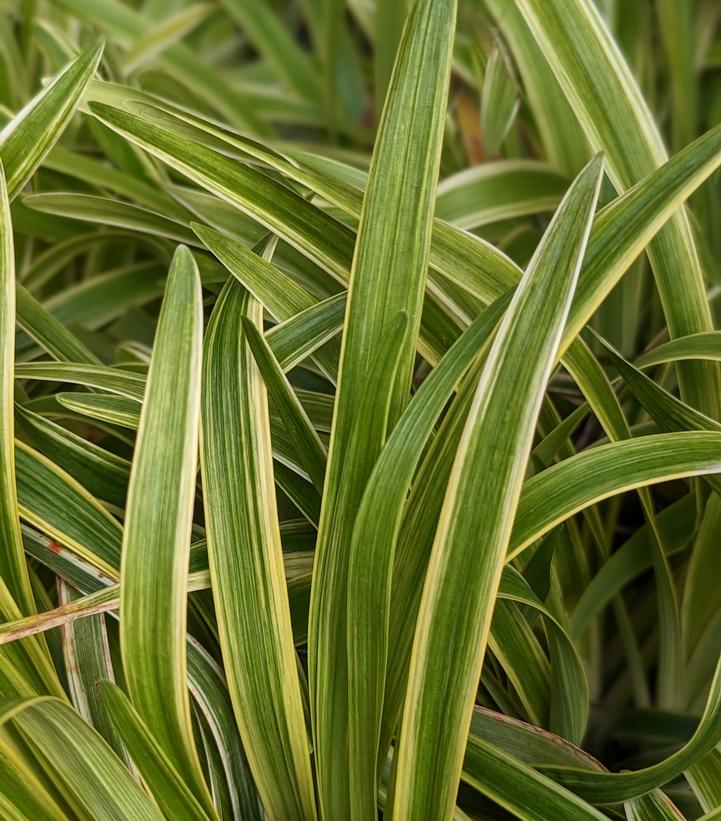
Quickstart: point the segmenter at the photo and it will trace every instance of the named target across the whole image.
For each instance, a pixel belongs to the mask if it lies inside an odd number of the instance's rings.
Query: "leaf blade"
[[[566,195],[507,312],[486,363],[458,450],[446,494],[425,585],[417,624],[399,745],[394,817],[412,819],[424,812],[441,817],[450,815],[461,770],[464,745],[496,593],[524,471],[543,388],[554,363],[579,270],[601,181],[602,163],[597,157],[582,173]],[[517,373],[522,361],[529,373],[518,381],[530,388],[521,401],[513,402],[514,384],[503,378],[509,366]],[[472,558],[461,549],[482,531],[488,549]],[[512,422],[505,414],[512,405],[516,416]],[[529,347],[530,328],[539,335]],[[447,668],[455,671],[452,681],[444,677]],[[484,443],[490,435],[493,448]]]
[[[197,268],[188,249],[180,246],[173,257],[146,387],[129,484],[121,561],[121,646],[128,689],[133,702],[165,752],[192,788],[197,799],[212,813],[212,804],[200,770],[193,738],[186,681],[186,658],[185,653],[187,564],[193,508],[200,409],[200,377],[202,318],[201,295]]]
[[[229,280],[217,302],[206,334],[203,378],[201,458],[209,560],[222,652],[236,719],[263,805],[274,818],[315,818],[315,804],[283,567],[273,484],[267,401],[264,384],[245,340],[243,316],[259,326],[262,321],[262,307],[236,280]]]

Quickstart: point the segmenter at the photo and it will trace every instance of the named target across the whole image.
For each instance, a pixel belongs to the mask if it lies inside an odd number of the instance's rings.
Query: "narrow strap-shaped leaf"
[[[516,557],[531,544],[563,520],[589,505],[620,492],[682,476],[718,474],[718,445],[721,441],[721,435],[716,428],[714,432],[684,430],[677,432],[651,435],[598,446],[581,452],[552,466],[530,478],[524,485],[508,549],[508,560]]]
[[[61,629],[63,651],[69,691],[74,706],[78,713],[96,729],[126,765],[132,767],[131,761],[118,734],[115,730],[101,701],[97,683],[102,680],[115,680],[104,615],[95,615],[85,619],[63,625]],[[58,598],[60,607],[76,600],[82,595],[62,578],[58,578]]]
[[[120,689],[109,681],[102,681],[99,686],[102,702],[109,715],[115,729],[126,745],[143,779],[163,813],[170,818],[187,818],[196,821],[206,821],[209,817],[195,798],[192,792],[177,771],[126,696]]]
[[[24,443],[16,442],[15,456],[16,460],[18,494],[22,518],[60,543],[66,545],[90,561],[102,572],[116,579],[119,563],[122,533],[117,521],[83,486],[50,460]]]
[[[471,167],[443,180],[439,185],[436,212],[437,217],[461,228],[470,230],[495,221],[555,210],[569,183],[562,175],[543,163],[526,160],[500,160]]]
[[[324,67],[326,116],[334,129],[338,120],[337,110],[339,106],[338,81],[338,68],[346,22],[344,18],[345,4],[344,0],[321,0],[322,16],[322,30],[321,51]]]
[[[145,380],[142,376],[129,371],[102,365],[92,365],[80,363],[54,362],[32,362],[17,365],[15,371],[16,378],[33,379],[80,384],[109,391],[136,400],[142,400]]]
[[[657,679],[658,685],[658,699],[662,706],[672,706],[680,689],[682,661],[680,619],[674,581],[656,529],[653,503],[647,491],[640,489],[639,495],[645,520],[649,522],[654,540],[654,567],[657,583],[657,597],[661,630]],[[582,338],[577,340],[567,354],[565,364],[589,400],[605,431],[612,441],[627,438],[631,435],[626,420],[605,373]],[[627,619],[623,602],[619,599],[614,602],[614,610],[623,622]],[[639,672],[634,675],[637,692],[642,692],[642,676]]]
[[[570,626],[572,634],[581,635],[611,598],[638,575],[651,565],[652,559],[650,548],[648,526],[636,531],[623,545],[616,549],[608,561],[599,569],[578,600],[570,616]],[[668,554],[676,553],[686,546],[693,531],[696,511],[693,495],[688,493],[656,516],[656,524],[662,536],[662,542]]]
[[[62,324],[39,303],[21,283],[16,283],[17,322],[31,336],[56,359],[81,362],[88,364],[100,364],[98,358]]]
[[[46,694],[66,700],[66,696],[53,663],[50,657],[44,640],[37,641],[29,640],[0,654],[0,692],[5,699],[38,694]],[[6,621],[14,621],[20,617],[21,613],[3,580],[0,578],[0,617]]]
[[[42,562],[63,576],[72,578],[73,582],[91,590],[87,595],[33,616],[19,618],[17,612],[9,612],[8,620],[0,624],[0,646],[68,623],[80,618],[117,610],[119,606],[119,585],[107,577],[98,577],[92,566],[79,560],[68,551],[53,544],[43,543],[40,534],[35,534],[28,550]],[[287,585],[296,644],[304,644],[306,639],[307,617],[311,573],[305,572],[292,574],[286,567]],[[199,568],[189,574],[188,589],[190,593],[210,589],[210,576],[204,556],[198,558]],[[198,674],[209,675],[204,661],[197,658],[201,650],[189,639],[189,676]],[[216,735],[232,735],[231,731],[224,727],[215,727]],[[222,674],[217,669],[212,676],[215,680],[222,679]],[[543,611],[537,602],[523,601]],[[511,590],[513,600],[517,600],[517,595]],[[502,587],[500,596],[506,596]],[[227,717],[229,711],[223,710]],[[194,653],[196,658],[190,658]]]
[[[589,506],[620,492],[646,485],[689,476],[706,475],[717,472],[721,463],[721,436],[718,432],[684,431],[679,433],[659,434],[600,446],[579,453],[539,473],[524,484],[507,560],[513,558],[567,518]],[[119,542],[119,538],[106,528],[99,514],[76,508],[79,500],[65,497],[65,501],[73,501],[69,511],[73,519],[78,516],[87,520],[79,535],[102,555],[108,554],[109,567],[98,558],[98,554],[81,549],[63,533],[56,532],[56,537],[68,541],[78,559],[92,562],[93,571],[104,585],[113,583],[117,575],[111,564],[117,564],[117,546],[108,552],[105,543]],[[65,550],[56,542],[51,542],[54,557],[59,557]],[[680,518],[690,532],[693,518]],[[203,589],[201,581],[191,578],[194,589]],[[0,631],[0,637],[7,634],[15,628],[10,625]],[[33,484],[46,481],[44,473]],[[94,569],[99,565],[108,568],[105,572]],[[641,561],[649,562],[650,558],[647,553]],[[36,616],[38,623],[45,623],[41,616]],[[508,592],[502,586],[500,596]],[[32,553],[32,542],[26,545]],[[104,592],[99,601],[106,601]],[[92,540],[96,530],[99,536]]]
[[[91,444],[47,420],[39,422],[37,416],[18,410],[18,416],[29,423],[36,445],[68,471],[72,467],[85,475],[77,475],[98,498],[124,505],[129,470],[125,460]],[[109,394],[64,393],[55,395],[60,405],[85,416],[133,430],[138,427],[142,403],[130,399]],[[294,431],[288,432],[282,418],[276,414],[271,416],[271,434],[274,458],[307,486],[309,494],[314,491],[306,480],[306,460],[303,456],[307,449],[306,445],[295,437]],[[278,485],[284,488],[287,472],[275,477]],[[106,476],[97,476],[97,464],[102,464],[108,472]],[[292,397],[288,397],[288,401],[298,401],[294,392]],[[319,505],[320,498],[318,490],[315,494]],[[307,431],[308,439],[312,435]],[[123,497],[116,502],[118,496]]]
[[[576,648],[569,634],[559,621],[533,592],[524,577],[508,564],[504,568],[499,591],[499,598],[505,597],[531,607],[543,614],[546,628],[551,666],[550,671],[551,685],[549,727],[565,739],[580,743],[585,734],[589,711],[587,678]]]
[[[20,531],[15,473],[14,434],[14,363],[15,341],[15,293],[14,250],[8,196],[2,164],[0,162],[0,355],[2,363],[2,371],[0,379],[0,574],[23,613],[28,615],[34,612],[35,607],[26,564]]]
[[[67,816],[46,789],[31,766],[26,765],[22,762],[11,762],[0,759],[0,810],[3,817],[11,821],[26,821],[31,818],[37,821],[64,821]]]
[[[249,320],[245,318],[243,325],[245,335],[273,403],[289,435],[297,447],[302,462],[317,490],[322,494],[326,462],[326,452],[303,407],[283,373],[279,364],[262,334]]]
[[[524,485],[515,519],[506,561],[513,559],[541,537],[570,516],[616,493],[683,476],[703,475],[712,478],[719,470],[721,436],[717,433],[686,431],[625,440],[585,450],[531,477]],[[403,612],[393,611],[391,642],[393,664],[389,666],[384,708],[383,740],[390,741],[403,696],[403,682],[410,652],[411,637],[406,623],[417,611],[420,592],[415,593],[420,575],[421,583],[426,564],[425,555],[418,566],[410,567],[410,579],[398,571],[394,579],[394,595],[400,595],[403,602]],[[424,533],[414,526],[410,531],[411,543],[416,546]]]
[[[309,679],[318,786],[322,811],[325,818],[367,817],[370,799],[375,809],[375,796],[365,796],[362,804],[350,799],[348,771],[341,765],[348,757],[346,627],[348,558],[353,516],[382,443],[386,427],[377,417],[386,412],[391,429],[407,400],[421,317],[433,221],[433,211],[441,151],[456,12],[456,1],[416,0],[405,27],[379,127],[363,203],[350,278],[337,396],[314,570],[309,623]],[[370,404],[365,396],[372,364],[389,333],[391,325],[401,311],[408,316],[410,328],[399,348],[398,368],[375,376],[378,397]],[[362,419],[359,410],[362,403],[367,409]]]
[[[695,358],[721,361],[721,331],[711,331],[704,333],[692,334],[674,339],[655,347],[638,358],[635,363],[637,368],[644,368],[663,363]]]
[[[488,638],[488,650],[506,676],[508,689],[512,691],[518,704],[519,714],[537,726],[549,727],[550,707],[551,671],[548,657],[537,636],[515,602],[501,601],[498,594]]]
[[[376,110],[381,112],[390,79],[406,13],[405,3],[396,3],[395,0],[380,0],[376,3],[375,16],[375,30],[374,53],[375,102]]]
[[[234,280],[229,280],[217,301],[206,333],[203,376],[201,461],[209,561],[222,650],[230,695],[251,768],[266,812],[274,819],[306,819],[315,817],[315,801],[285,582],[273,480],[267,399],[264,384],[245,339],[242,320],[245,316],[259,327],[262,321],[262,305]]]
[[[225,677],[219,665],[201,645],[189,636],[188,641],[188,668],[190,684],[195,700],[217,746],[230,792],[230,800],[235,812],[235,816],[248,821],[261,821],[264,817],[255,785],[234,719],[232,705]]]
[[[4,706],[0,719],[0,724],[13,724],[20,728],[42,752],[52,766],[69,800],[77,805],[79,812],[89,818],[130,817],[139,821],[159,821],[163,817],[104,740],[67,705],[55,698],[38,698]],[[22,759],[15,765],[15,752],[3,742],[3,758],[11,767],[24,765]]]
[[[347,298],[347,293],[340,293],[321,301],[280,323],[267,331],[266,340],[285,373],[323,344],[333,338],[342,329]]]
[[[342,279],[347,273],[347,262],[352,252],[352,232],[297,194],[259,171],[185,138],[182,132],[178,133],[104,103],[90,103],[91,112],[102,122],[180,171],[191,179],[255,218],[272,231],[282,236],[332,274]]]
[[[14,433],[14,402],[15,308],[16,291],[14,249],[8,194],[3,166],[0,162],[0,412],[0,575],[9,600],[6,604],[18,609],[18,614],[29,615],[36,612],[20,529]],[[44,641],[24,649],[36,655],[38,669],[44,671],[40,678],[43,683],[36,691],[56,694],[60,687]],[[22,677],[34,678],[31,661],[29,666],[21,648],[18,669]]]
[[[659,130],[631,72],[592,0],[519,0],[519,6],[537,41],[575,111],[587,136],[597,149],[606,152],[610,178],[619,191],[629,188],[666,161],[667,155]],[[675,214],[650,245],[649,255],[671,335],[676,336],[710,330],[712,326],[697,249],[687,213],[682,209]],[[684,394],[692,404],[717,419],[721,411],[721,381],[718,366],[712,363],[686,363],[678,369]]]
[[[243,97],[234,84],[223,82],[218,72],[186,43],[176,43],[168,48],[160,58],[167,71],[195,94],[204,99],[229,121],[258,134],[267,134],[268,130]],[[57,0],[57,5],[66,11],[97,27],[115,41],[130,44],[144,35],[153,23],[139,11],[117,0],[106,0],[101,4],[80,0]]]
[[[601,821],[608,817],[553,781],[478,737],[470,735],[464,759],[464,780],[512,813],[513,817],[530,821],[546,821],[550,818],[566,821],[586,820]]]
[[[197,244],[194,235],[183,223],[148,209],[107,197],[69,192],[30,194],[22,199],[26,206],[42,213],[55,215],[72,219],[116,227],[166,238],[191,245]]]
[[[709,812],[713,810],[721,811],[721,753],[715,748],[686,771],[685,776],[704,811]]]
[[[130,478],[123,539],[121,574],[121,646],[127,687],[133,703],[162,748],[205,809],[212,815],[212,804],[204,782],[194,744],[186,677],[186,595],[189,549],[197,465],[202,331],[202,309],[199,275],[190,251],[181,245],[176,252],[171,265],[149,371]]]
[[[596,157],[572,185],[552,221],[506,313],[486,363],[460,442],[446,493],[423,592],[414,643],[398,751],[393,818],[413,819],[423,815],[445,819],[451,813],[462,765],[463,751],[498,585],[545,384],[554,365],[594,213],[601,180],[602,162]]]
[[[555,166],[571,177],[577,174],[589,157],[589,148],[572,106],[565,98],[551,67],[545,64],[543,56],[530,31],[517,4],[506,0],[486,0],[485,6],[492,15],[512,53],[516,65],[523,81],[524,95],[531,110],[546,155]]]
[[[601,342],[606,352],[630,389],[651,417],[662,430],[721,430],[721,424],[688,405],[665,390],[641,371],[628,362],[606,342]]]
[[[88,417],[130,429],[137,429],[142,405],[138,400],[107,393],[94,393],[65,392],[55,394],[56,401],[63,407]]]
[[[484,347],[510,299],[510,295],[500,299],[470,326],[431,373],[403,414],[379,458],[370,477],[356,518],[349,561],[348,608],[349,765],[352,794],[375,796],[377,762],[385,759],[387,750],[379,750],[380,726],[385,679],[390,597],[394,550],[406,495],[416,467],[435,422],[464,372]]]
[[[635,185],[600,211],[589,241],[589,247],[566,334],[568,340],[575,336],[580,315],[584,315],[583,325],[649,241],[682,203],[721,164],[721,128],[717,127],[704,134],[657,169],[651,171]],[[430,261],[431,267],[485,301],[493,300],[519,279],[521,273],[510,260],[487,243],[435,219]],[[356,188],[306,166],[291,162],[275,152],[191,115],[174,111],[178,118],[171,121],[178,127],[192,123],[196,140],[201,129],[271,166],[284,175],[308,187],[353,216],[359,217],[362,199]],[[168,114],[145,104],[137,104],[137,108],[152,121],[155,117],[167,127]]]
[[[568,340],[578,333],[638,255],[688,197],[721,163],[721,126],[707,132],[600,210],[594,222],[572,309],[564,336]]]
[[[615,773],[586,771],[564,766],[559,767],[553,766],[543,767],[543,772],[555,781],[571,790],[589,802],[596,804],[615,803],[635,798],[668,782],[700,760],[715,747],[721,737],[721,661],[714,674],[704,712],[692,737],[685,745],[662,761],[640,770]]]
[[[510,61],[505,52],[495,46],[489,55],[484,68],[481,92],[481,122],[483,133],[483,147],[487,155],[493,156],[497,154],[516,116],[520,103],[516,81],[509,68]]]
[[[104,192],[110,191],[150,209],[183,220],[189,216],[188,210],[178,203],[164,190],[147,181],[148,177],[146,170],[142,166],[130,173],[109,166],[100,160],[56,146],[44,161],[43,166],[88,184],[94,188]],[[99,141],[104,143],[103,147],[108,151],[107,138]],[[118,159],[118,163],[122,165],[122,159]],[[98,126],[94,123],[91,128]]]
[[[26,183],[60,136],[71,117],[84,91],[94,74],[101,58],[103,49],[102,45],[96,45],[83,52],[17,114],[0,133],[0,157],[5,168],[9,198],[13,199]]]
[[[192,223],[192,228],[206,247],[214,253],[223,264],[268,310],[280,322],[289,320],[301,312],[315,309],[316,300],[310,292],[291,277],[278,269],[265,259],[244,247],[237,241],[208,226]],[[334,381],[337,373],[337,361],[340,348],[335,344],[328,350],[319,352],[317,359],[319,366]],[[343,312],[340,316],[339,327],[342,323]],[[330,316],[337,317],[335,310]]]
[[[52,421],[18,406],[16,410],[16,419],[22,432],[37,449],[61,468],[77,479],[93,496],[121,507],[125,505],[130,465],[128,461],[93,443],[88,441],[79,435]]]
[[[657,789],[649,793],[625,803],[626,814],[628,821],[684,821],[684,817],[666,794]]]
[[[581,273],[578,304],[573,308],[563,348],[567,346],[623,274],[633,260],[679,205],[717,166],[721,158],[718,148],[721,130],[716,128],[705,135],[608,206],[608,218],[599,234],[589,240],[589,271]],[[153,136],[140,120],[116,109],[103,110],[124,133],[136,140],[142,131],[141,145],[182,170],[191,165],[201,183],[244,208],[249,208],[263,220],[264,208],[255,191],[242,194],[242,203],[237,198],[241,189],[225,184],[234,177],[236,163],[214,150],[212,160],[201,140],[196,154],[187,156],[182,138],[170,155],[159,145],[168,146],[177,139],[167,130],[169,120],[177,131],[190,128],[195,141],[202,138],[204,131],[211,135],[210,144],[215,150],[218,139],[276,168],[283,174],[316,191],[352,215],[360,214],[361,197],[355,188],[297,166],[262,146],[174,109],[171,115],[155,106],[130,104],[130,109],[139,108],[149,124],[158,123]],[[434,225],[430,266],[484,301],[491,301],[517,281],[521,272],[510,260],[489,244],[437,220]],[[332,269],[341,279],[345,276],[340,248],[347,245],[341,239],[338,224],[325,223],[324,233],[332,232],[333,238],[321,247],[307,230],[300,233],[287,216],[276,229],[294,244],[299,241],[314,259],[326,258],[331,245],[340,252],[335,257],[340,266]],[[422,354],[435,362],[444,348],[431,338],[424,321],[424,333],[419,341]],[[222,174],[216,174],[215,167],[223,168]],[[591,265],[594,249],[597,253]]]
[[[604,770],[603,766],[587,752],[552,733],[519,720],[483,707],[475,707],[473,713],[470,735],[480,738],[519,761],[535,766],[540,763],[566,765],[587,769]]]
[[[695,4],[686,0],[661,0],[656,9],[661,39],[667,55],[673,112],[671,120],[672,143],[677,146],[686,144],[694,135],[698,122],[699,87],[697,81],[696,27],[701,27],[703,18],[696,19],[695,14],[697,10]]]

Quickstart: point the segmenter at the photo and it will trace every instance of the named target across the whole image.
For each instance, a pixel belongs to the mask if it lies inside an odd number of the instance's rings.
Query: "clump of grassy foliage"
[[[4,0],[0,43],[0,816],[11,819],[398,819],[711,819],[721,817],[721,584],[721,372],[721,333],[714,328],[721,285],[718,170],[721,155],[721,16],[716,0],[633,2],[578,0]]]

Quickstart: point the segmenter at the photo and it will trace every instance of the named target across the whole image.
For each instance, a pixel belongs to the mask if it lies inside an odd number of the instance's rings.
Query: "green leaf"
[[[589,625],[591,621],[621,588],[646,569],[651,566],[652,558],[648,526],[645,526],[619,547],[598,571],[579,598],[571,615],[571,629],[574,634],[581,634]],[[688,494],[656,516],[656,524],[661,534],[661,541],[668,554],[677,552],[688,544],[689,536],[693,531],[696,511],[693,496]]]
[[[607,816],[525,764],[521,763],[478,737],[470,735],[464,761],[464,780],[510,812],[514,817],[528,821],[544,821],[550,817],[561,820],[592,819],[599,821]]]
[[[625,190],[666,162],[667,156],[660,133],[631,73],[592,0],[519,0],[519,6],[539,45],[579,118],[587,137],[597,149],[605,152],[610,178],[619,191]],[[698,254],[687,213],[681,209],[661,231],[649,247],[649,256],[671,335],[675,337],[710,330],[712,326]],[[717,365],[686,364],[678,370],[685,397],[693,404],[713,417],[721,416],[721,380]]]
[[[297,447],[301,462],[319,493],[323,493],[323,485],[326,463],[326,451],[300,401],[293,391],[272,351],[259,330],[248,319],[244,319],[243,328],[245,336],[264,381],[273,405],[280,415],[283,424]]]
[[[21,283],[16,283],[16,293],[17,321],[50,355],[57,359],[88,364],[100,364],[98,358],[59,321],[43,307]]]
[[[721,754],[718,750],[714,749],[698,761],[685,772],[685,776],[705,812],[721,811]]]
[[[130,464],[127,460],[89,441],[56,423],[19,406],[15,411],[19,429],[41,453],[78,480],[95,497],[123,507],[125,503]]]
[[[543,772],[555,781],[591,803],[604,804],[626,801],[644,794],[668,782],[700,760],[715,747],[721,737],[721,663],[715,671],[706,706],[694,734],[686,744],[661,762],[639,770],[614,773],[584,771],[569,767],[543,766]]]
[[[694,334],[677,338],[653,348],[636,360],[636,367],[644,369],[655,365],[687,359],[705,359],[721,361],[721,332],[715,331],[710,331],[705,333]]]
[[[144,781],[162,811],[167,817],[188,818],[197,821],[204,821],[210,817],[194,797],[192,792],[170,761],[124,693],[109,681],[104,681],[99,684],[101,699],[116,730],[126,745]]]
[[[378,113],[382,110],[390,80],[407,12],[405,3],[392,0],[377,0],[375,7],[374,74],[375,84],[375,108]]]
[[[91,818],[131,816],[140,821],[158,821],[163,817],[103,739],[70,708],[58,699],[38,698],[5,705],[0,720],[3,725],[14,725],[31,739],[31,749],[42,751],[60,782],[65,797],[73,809],[73,814]],[[3,740],[4,764],[21,774],[28,765],[16,747]],[[4,792],[13,785],[4,781],[0,789],[11,801],[15,796]]]
[[[601,181],[602,163],[596,158],[578,178],[562,202],[511,303],[486,362],[458,451],[445,497],[422,598],[417,626],[398,751],[394,813],[399,818],[417,818],[420,812],[445,817],[452,808],[461,769],[463,750],[496,594],[542,394],[553,367],[586,244]],[[469,550],[479,532],[484,534],[482,547]],[[451,680],[444,674],[449,668],[455,671]],[[525,386],[520,396],[516,386]],[[515,379],[508,379],[509,368]]]
[[[256,219],[271,231],[280,235],[330,273],[342,280],[347,274],[347,263],[352,253],[352,233],[331,217],[322,212],[299,195],[259,171],[232,160],[208,148],[189,141],[182,132],[168,130],[145,118],[102,103],[92,102],[90,106],[91,112],[102,122],[184,174],[192,180]]]
[[[168,48],[162,55],[161,62],[183,86],[207,101],[230,122],[260,134],[267,133],[267,129],[248,103],[244,94],[230,84],[222,81],[221,75],[212,67],[209,61],[196,54],[190,45],[177,43]],[[89,0],[58,0],[58,4],[66,11],[90,23],[121,44],[129,44],[146,34],[152,22],[140,12],[116,0],[105,0],[101,5]]]
[[[595,311],[636,257],[679,206],[721,163],[721,128],[716,128],[701,137],[600,212],[597,229],[592,231],[586,262],[580,276],[577,299],[573,309],[566,335],[565,347]],[[488,244],[441,222],[435,221],[430,261],[432,267],[483,301],[491,301],[517,282],[522,273],[511,261]],[[185,114],[182,121],[174,120],[175,128],[192,122],[194,139],[199,139],[202,129],[245,153],[271,165],[282,173],[317,192],[353,216],[359,216],[361,199],[357,190],[336,180],[289,162],[275,152]],[[159,110],[140,104],[138,108],[149,121],[158,120]],[[158,121],[168,126],[168,115],[163,114]],[[217,156],[213,163],[224,163],[223,157]],[[288,225],[279,233],[287,235]]]
[[[721,128],[715,128],[703,135],[599,211],[593,227],[571,314],[565,336],[567,341],[578,333],[639,254],[690,194],[721,164]]]
[[[119,736],[114,729],[100,699],[97,683],[105,679],[112,680],[114,676],[105,619],[101,614],[63,625],[61,629],[66,672],[68,677],[68,686],[74,707],[83,718],[97,730],[126,765],[132,767],[130,760]],[[60,606],[76,600],[80,597],[80,593],[60,578],[58,582]]]
[[[573,107],[566,99],[551,66],[547,64],[525,20],[520,6],[507,0],[485,0],[485,4],[509,46],[522,79],[525,92],[544,151],[552,165],[571,177],[579,172],[590,156],[588,144]]]
[[[435,216],[465,230],[472,230],[493,222],[555,210],[568,185],[568,181],[551,168],[539,162],[522,160],[500,160],[471,167],[444,179],[439,185]]]
[[[31,362],[17,365],[15,369],[16,378],[72,383],[108,391],[138,401],[142,401],[145,384],[144,377],[126,370],[101,365],[61,362]]]
[[[138,429],[141,405],[139,400],[113,394],[68,392],[69,393],[56,393],[55,398],[60,405],[89,417],[134,430]]]
[[[486,153],[491,156],[497,153],[513,123],[519,107],[518,90],[509,68],[506,56],[497,46],[491,53],[485,67],[481,97],[481,122],[483,129],[483,142]]]
[[[353,258],[332,433],[314,569],[309,626],[309,679],[317,780],[322,814],[327,817],[365,817],[376,808],[376,796],[365,790],[355,794],[346,771],[336,765],[348,757],[346,626],[348,559],[353,520],[348,511],[355,511],[388,428],[392,428],[407,400],[419,328],[430,246],[435,192],[439,168],[456,11],[456,2],[439,3],[418,0],[410,13],[399,48],[375,144]],[[399,344],[397,366],[375,375],[370,369],[400,312],[408,315],[410,328]],[[375,381],[376,398],[364,401],[368,379]],[[403,127],[413,118],[413,130]]]
[[[28,615],[34,612],[35,607],[21,540],[15,479],[13,392],[14,388],[15,312],[15,286],[13,234],[10,218],[8,195],[3,168],[0,162],[0,295],[0,351],[2,358],[2,376],[0,400],[0,574],[23,613]]]
[[[316,310],[317,301],[308,290],[269,262],[218,231],[208,226],[192,223],[191,227],[206,247],[214,253],[223,264],[268,310],[280,322],[288,322],[303,312]],[[316,358],[325,374],[335,380],[339,348],[335,344],[319,352]],[[329,317],[339,323],[330,330],[323,330],[323,336],[333,335],[342,324],[343,313],[332,310]],[[294,359],[297,355],[294,350],[284,356]],[[321,316],[326,321],[326,314]]]
[[[340,293],[319,302],[271,328],[266,334],[266,340],[284,371],[289,371],[322,345],[339,333],[343,326],[347,297],[347,293]]]
[[[98,570],[116,579],[119,565],[122,532],[117,520],[78,482],[51,461],[24,443],[16,442],[16,463],[18,496],[22,518],[57,542],[67,546],[92,563]]]
[[[223,658],[234,711],[262,803],[273,818],[315,818],[315,801],[283,570],[274,488],[267,400],[264,384],[245,340],[242,318],[246,317],[257,326],[262,322],[262,307],[240,284],[230,279],[218,299],[206,333],[203,378],[201,462],[209,560]]]
[[[368,480],[355,521],[349,559],[347,617],[349,714],[349,762],[354,790],[360,794],[375,795],[377,762],[385,759],[387,750],[379,749],[388,637],[388,626],[394,551],[405,501],[414,472],[436,420],[469,364],[479,356],[509,301],[508,297],[501,299],[480,316],[459,339],[428,377],[404,412],[384,448]]]
[[[665,793],[657,789],[652,792],[630,801],[625,804],[626,814],[629,821],[683,821],[684,817]]]
[[[200,378],[202,319],[200,284],[197,269],[188,249],[180,246],[172,261],[147,382],[130,479],[123,535],[121,574],[121,647],[128,690],[133,703],[166,754],[208,813],[212,814],[212,804],[204,782],[194,743],[187,690],[185,649],[187,569],[195,485],[200,407]]]
[[[47,86],[22,109],[0,132],[0,154],[7,179],[8,196],[11,201],[25,185],[44,158],[59,138],[74,112],[88,84],[94,75],[102,55],[103,45],[96,45],[83,52],[72,62]]]
[[[507,560],[513,559],[560,522],[587,506],[617,493],[657,482],[686,476],[718,473],[716,448],[719,440],[719,432],[685,431],[651,435],[598,446],[581,452],[531,477],[524,485],[509,545]]]
[[[126,203],[102,197],[84,194],[58,192],[34,194],[25,197],[23,201],[29,208],[48,214],[141,232],[192,245],[197,244],[195,237],[182,223],[150,210]]]

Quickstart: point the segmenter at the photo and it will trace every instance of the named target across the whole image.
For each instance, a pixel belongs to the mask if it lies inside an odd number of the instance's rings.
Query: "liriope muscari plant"
[[[20,821],[71,819],[267,819],[271,821],[676,819],[721,818],[721,499],[721,332],[716,331],[721,257],[721,14],[716,0],[295,0],[4,0],[0,31],[0,817]]]

